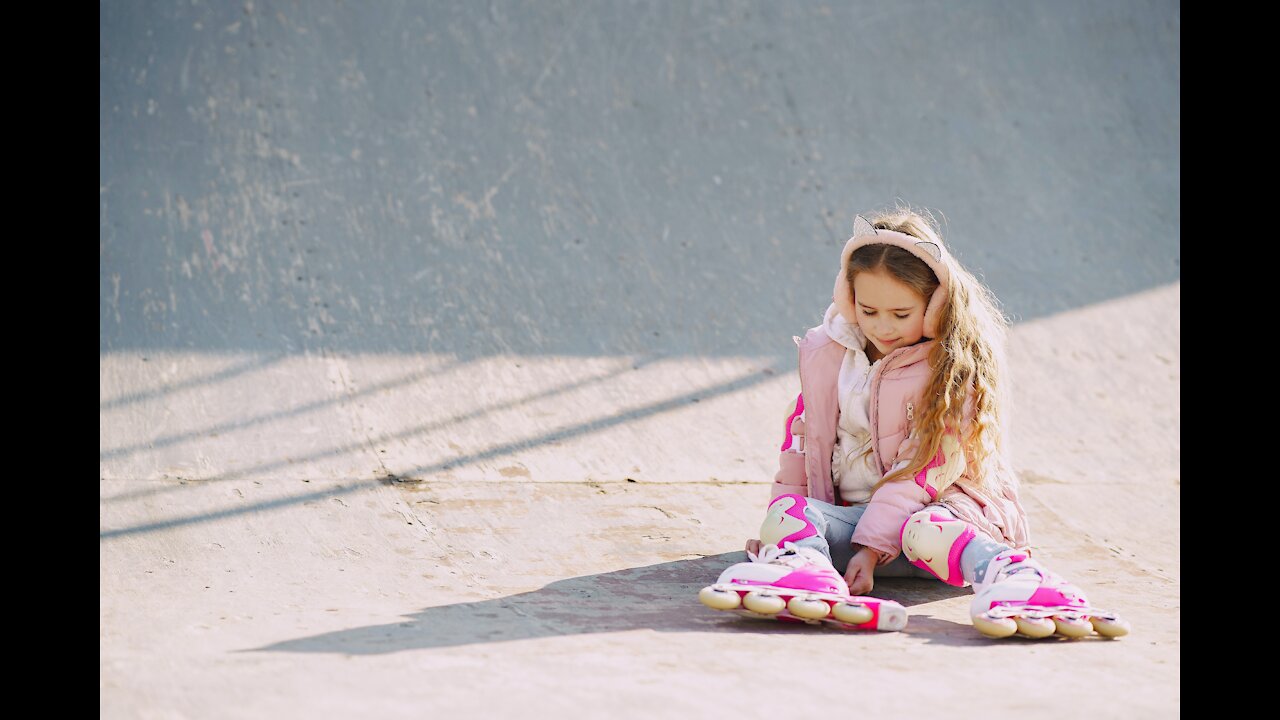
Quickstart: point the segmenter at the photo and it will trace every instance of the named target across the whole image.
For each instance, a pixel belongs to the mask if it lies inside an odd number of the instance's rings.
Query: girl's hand
[[[878,558],[876,552],[868,548],[862,548],[849,562],[844,578],[848,586],[850,595],[865,595],[870,593],[874,584],[873,574]]]
[[[746,551],[753,554],[758,555],[762,544],[760,540],[756,539],[749,539],[746,543]]]

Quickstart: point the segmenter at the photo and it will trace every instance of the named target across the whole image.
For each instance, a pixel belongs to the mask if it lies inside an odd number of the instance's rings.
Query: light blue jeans
[[[830,560],[837,571],[843,574],[853,556],[852,539],[857,524],[866,509],[867,505],[838,506],[813,498],[806,498],[806,517],[815,527],[818,534],[796,541],[796,545],[819,550]],[[961,556],[961,567],[966,581],[972,583],[983,577],[988,563],[998,554],[1011,548],[992,539],[981,530],[966,546]],[[878,577],[909,577],[937,579],[935,575],[910,563],[901,551],[897,557],[886,565],[877,567],[873,573]],[[955,514],[943,504],[931,504],[924,508],[955,519]]]

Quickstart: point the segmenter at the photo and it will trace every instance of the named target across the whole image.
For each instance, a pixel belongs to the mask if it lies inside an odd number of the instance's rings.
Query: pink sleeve
[[[784,439],[779,459],[779,470],[775,475],[771,493],[771,497],[789,493],[808,495],[808,486],[804,447],[803,396],[798,394],[793,404],[789,402],[784,431]]]
[[[872,548],[881,554],[879,565],[887,564],[897,557],[901,549],[901,528],[911,515],[925,506],[930,500],[924,489],[909,480],[886,483],[873,494],[866,510],[857,523],[852,539],[852,543]]]
[[[800,452],[780,452],[779,469],[775,476],[771,491],[771,498],[784,494],[792,493],[808,496],[808,487],[805,463],[805,455]]]
[[[945,437],[937,455],[912,479],[905,479],[887,483],[874,493],[856,527],[851,543],[876,549],[881,555],[879,565],[887,564],[897,557],[901,549],[901,529],[910,516],[938,498],[939,494],[961,477],[966,469],[965,457],[956,435],[952,433]],[[899,445],[891,472],[904,465],[913,457],[918,441],[913,433]]]

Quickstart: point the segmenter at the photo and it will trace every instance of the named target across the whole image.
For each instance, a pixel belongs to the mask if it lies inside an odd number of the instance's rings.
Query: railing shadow
[[[566,441],[682,408],[689,403],[731,394],[765,382],[780,371],[780,366],[772,365],[711,386],[693,389],[689,392],[659,400],[605,417],[588,420],[527,437],[498,444],[484,450],[398,471],[393,475],[370,480],[357,480],[354,486],[322,491],[250,505],[238,506],[191,516],[174,518],[129,527],[100,530],[100,541],[234,516],[240,514],[294,505],[329,495],[346,494],[378,482],[397,482],[412,481],[471,463],[494,459],[539,446]],[[257,473],[266,473],[281,469],[293,462],[319,460],[365,449],[370,442],[377,444],[426,434],[441,426],[440,422],[432,422],[315,452],[305,457],[281,458],[219,475],[203,482],[224,482]],[[185,485],[179,485],[136,491],[100,499],[103,504],[140,498],[173,491]]]

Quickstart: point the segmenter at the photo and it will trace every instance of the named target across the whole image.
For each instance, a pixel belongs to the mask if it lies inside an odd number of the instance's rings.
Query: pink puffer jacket
[[[941,503],[994,539],[1019,549],[1027,549],[1030,542],[1027,516],[1017,497],[1018,479],[1004,463],[997,463],[993,476],[996,493],[977,489],[968,480],[972,473],[968,467],[952,482],[939,481],[941,488],[906,480],[888,483],[873,494],[854,532],[852,545],[869,547],[880,552],[880,566],[893,560],[901,550],[901,528],[910,515],[933,502]],[[796,493],[839,505],[830,469],[839,411],[838,374],[847,349],[819,326],[810,329],[804,338],[793,338],[799,349],[800,394],[790,412],[772,494]],[[930,375],[928,355],[937,341],[929,340],[892,351],[879,364],[871,379],[870,427],[875,459],[884,474],[914,453],[916,438],[909,438],[909,406],[916,408]],[[803,452],[797,452],[797,435],[803,435]],[[965,421],[973,420],[971,401]]]

